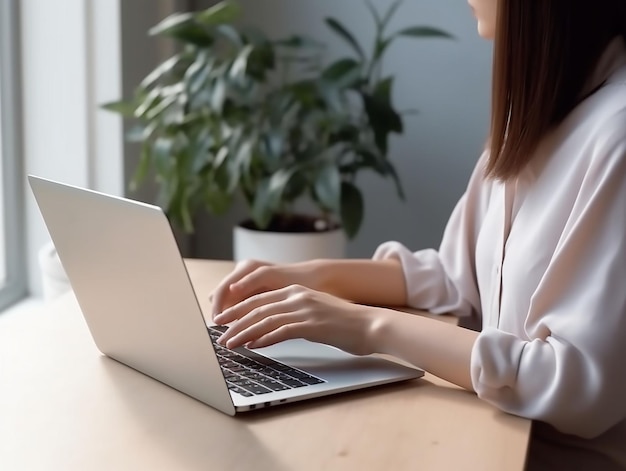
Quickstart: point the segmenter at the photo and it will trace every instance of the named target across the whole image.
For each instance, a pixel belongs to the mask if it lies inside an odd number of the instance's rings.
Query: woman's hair
[[[487,176],[504,181],[516,177],[532,158],[539,142],[554,126],[558,125],[581,100],[584,87],[600,57],[611,40],[621,34],[626,40],[626,0],[499,0],[498,13],[494,51],[490,157],[486,170]]]

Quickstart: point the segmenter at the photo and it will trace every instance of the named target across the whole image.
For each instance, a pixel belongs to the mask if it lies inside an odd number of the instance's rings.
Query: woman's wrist
[[[305,262],[303,265],[307,271],[307,276],[310,281],[307,285],[311,288],[320,291],[357,303],[382,306],[405,306],[407,297],[403,270],[400,262],[396,260],[344,259],[322,259]]]
[[[363,341],[363,350],[367,352],[366,354],[386,353],[384,350],[387,339],[385,329],[389,316],[393,314],[392,310],[384,308],[367,306],[361,306],[364,311],[361,316],[364,320],[363,331],[361,332]]]
[[[473,346],[479,334],[475,332],[454,325],[417,314],[403,312],[390,309],[379,309],[370,319],[369,329],[364,342],[371,353],[388,354],[410,363],[446,380],[469,390],[473,390],[470,374],[470,359]]]
[[[338,296],[337,286],[341,283],[341,280],[334,276],[337,271],[336,268],[338,261],[330,259],[319,259],[305,262],[307,267],[311,281],[310,287],[315,290]]]

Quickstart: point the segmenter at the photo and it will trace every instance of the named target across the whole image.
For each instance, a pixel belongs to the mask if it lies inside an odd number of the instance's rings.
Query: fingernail
[[[219,323],[222,319],[223,321],[224,317],[223,313],[215,314],[213,318],[214,322]]]

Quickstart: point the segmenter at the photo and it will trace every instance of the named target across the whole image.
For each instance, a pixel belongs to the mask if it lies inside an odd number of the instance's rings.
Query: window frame
[[[25,211],[23,176],[23,169],[21,89],[20,34],[19,26],[20,20],[18,8],[19,0],[1,0],[0,5],[0,68],[3,72],[0,77],[0,122],[2,137],[2,158],[0,162],[2,166],[2,186],[4,210],[4,233],[6,260],[6,280],[0,287],[0,312],[28,295],[24,229],[25,225],[24,217]]]

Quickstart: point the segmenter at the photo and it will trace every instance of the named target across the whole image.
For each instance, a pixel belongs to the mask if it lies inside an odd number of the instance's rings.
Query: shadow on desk
[[[243,422],[221,413],[200,402],[107,357],[101,357],[102,367],[113,386],[112,391],[117,392],[116,402],[126,409],[125,413],[133,427],[141,430],[149,447],[159,449],[159,453],[174,457],[171,461],[178,461],[180,470],[222,470],[239,469],[238,463],[242,460],[247,462],[254,461],[256,469],[286,471],[292,469],[281,462],[278,456],[259,439],[256,433]]]
[[[411,458],[416,460],[425,447],[439,447],[449,434],[451,427],[458,428],[471,424],[476,406],[475,394],[453,387],[442,386],[424,378],[293,403],[241,414],[233,418],[119,363],[103,356],[101,362],[117,396],[117,400],[132,419],[134,426],[141,428],[153,446],[168,449],[166,453],[178,456],[185,464],[179,469],[207,469],[206,465],[217,460],[209,469],[223,470],[240,469],[241,462],[254,463],[256,470],[339,469],[355,460],[370,462],[372,469],[385,469],[384,461],[389,460],[390,446],[404,449],[410,442]],[[441,414],[453,403],[456,414]],[[309,456],[307,466],[297,466],[297,461]]]

